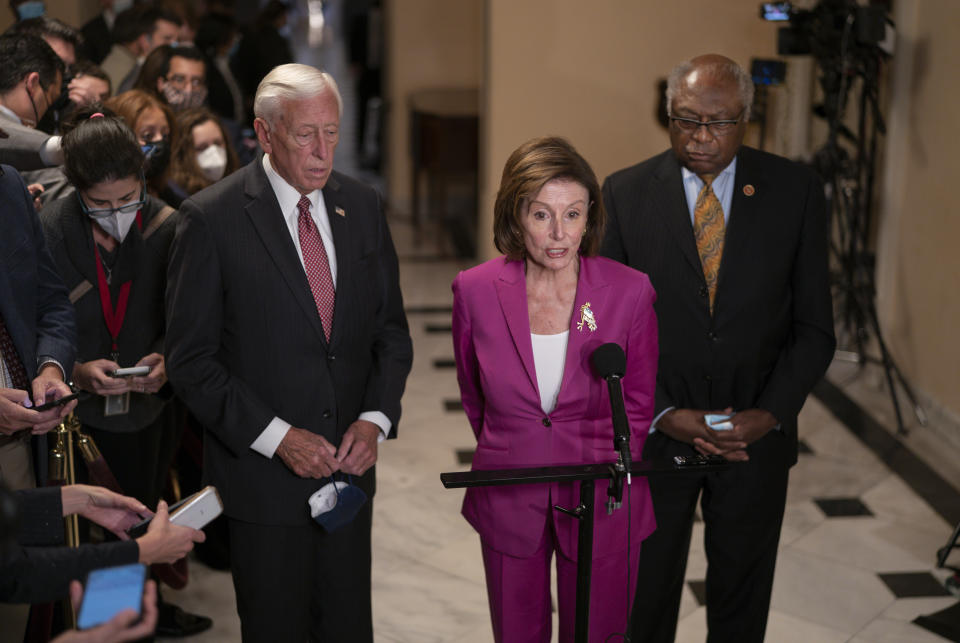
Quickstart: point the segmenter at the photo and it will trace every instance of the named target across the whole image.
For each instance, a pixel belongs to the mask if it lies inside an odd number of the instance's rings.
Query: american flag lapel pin
[[[342,207],[336,206],[335,211],[339,216],[344,217],[345,217],[345,211]]]

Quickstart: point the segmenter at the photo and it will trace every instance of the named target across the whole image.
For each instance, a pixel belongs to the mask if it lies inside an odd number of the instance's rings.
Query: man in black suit
[[[741,146],[752,100],[752,80],[736,63],[720,55],[705,55],[679,65],[669,77],[667,96],[672,150],[610,176],[604,184],[604,199],[610,218],[603,253],[648,274],[657,291],[660,352],[654,424],[644,450],[644,459],[666,461],[678,455],[717,454],[738,462],[722,472],[650,480],[658,530],[643,543],[633,621],[633,641],[673,642],[696,502],[700,493],[708,564],[706,588],[709,641],[760,642],[764,637],[789,469],[797,459],[797,415],[805,399],[830,362],[835,347],[827,263],[827,231],[823,187],[811,171],[782,158]],[[706,413],[733,415],[715,430],[705,422]]]
[[[178,393],[205,428],[204,474],[220,489],[229,521],[233,574],[244,641],[373,641],[370,596],[370,557],[371,501],[348,526],[327,534],[311,517],[307,499],[339,470],[372,497],[378,441],[396,435],[402,391],[412,362],[412,348],[399,290],[397,258],[377,194],[371,189],[331,169],[343,105],[331,76],[309,66],[293,64],[276,67],[261,82],[255,101],[255,129],[266,155],[184,202],[172,252],[168,285],[166,350],[168,375]]]

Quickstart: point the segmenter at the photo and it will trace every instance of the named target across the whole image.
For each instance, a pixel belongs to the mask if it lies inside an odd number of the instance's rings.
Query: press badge
[[[128,391],[121,394],[115,394],[104,396],[104,417],[123,415],[129,413],[130,392]]]

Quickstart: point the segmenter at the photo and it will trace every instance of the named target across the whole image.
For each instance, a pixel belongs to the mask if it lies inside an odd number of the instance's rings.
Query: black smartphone
[[[146,578],[146,566],[137,563],[93,570],[88,574],[80,607],[78,611],[77,626],[81,630],[95,627],[107,622],[122,610],[131,609],[141,616],[144,586]]]
[[[63,405],[79,397],[79,393],[72,393],[74,394],[67,395],[55,400],[37,406],[32,409],[41,412]]]

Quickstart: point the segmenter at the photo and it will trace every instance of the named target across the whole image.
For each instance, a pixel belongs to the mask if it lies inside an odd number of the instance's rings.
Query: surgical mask
[[[227,159],[226,149],[220,145],[211,144],[197,155],[197,162],[205,177],[211,181],[215,182],[222,178],[226,169]]]
[[[175,87],[171,83],[167,82],[163,86],[162,91],[167,102],[174,111],[179,111],[190,108],[202,106],[207,96],[207,89],[204,87],[196,87],[188,94],[184,91]]]
[[[143,145],[142,148],[147,160],[147,165],[144,173],[147,179],[151,179],[161,175],[165,172],[169,164],[170,158],[170,146],[167,137],[163,139]]]
[[[41,17],[45,14],[45,3],[41,0],[33,0],[17,5],[16,9],[19,20],[26,20]]]
[[[114,211],[114,213],[106,217],[96,218],[90,218],[94,221],[109,235],[119,242],[123,242],[136,218],[137,214],[136,210],[130,212]]]

